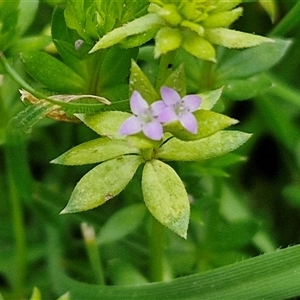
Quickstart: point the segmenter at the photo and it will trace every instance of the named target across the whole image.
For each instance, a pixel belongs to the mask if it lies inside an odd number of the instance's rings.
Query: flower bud
[[[216,62],[216,58],[215,57],[216,55],[214,47],[206,40],[195,33],[194,33],[190,31],[185,31],[183,36],[184,36],[181,46],[188,52],[197,57],[201,59],[210,61],[215,62]]]
[[[159,57],[160,55],[176,49],[180,47],[182,39],[181,32],[177,29],[175,29],[167,27],[164,27],[160,29],[155,38],[156,43],[155,46],[155,52],[154,54],[155,58]]]
[[[172,26],[177,26],[181,23],[182,19],[182,18],[178,11],[176,6],[172,4],[168,4],[161,7],[155,4],[151,3],[148,9],[148,12],[157,14],[161,17]]]
[[[206,27],[226,27],[228,26],[240,17],[243,11],[243,8],[239,7],[231,11],[227,11],[221,12],[214,14],[210,15],[203,21],[203,25]]]

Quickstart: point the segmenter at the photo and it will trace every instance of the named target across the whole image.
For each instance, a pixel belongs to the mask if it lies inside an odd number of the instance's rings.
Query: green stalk
[[[157,77],[155,87],[158,92],[160,88],[163,85],[167,78],[170,74],[172,70],[173,65],[176,51],[171,51],[173,52],[169,52],[166,54],[161,56],[159,65]]]
[[[9,144],[13,143],[11,135],[7,134],[7,142],[5,148],[5,152],[7,172],[8,176],[7,176],[11,206],[12,224],[15,242],[15,279],[14,286],[16,297],[21,300],[24,289],[27,269],[26,250],[25,229],[24,224],[24,218],[22,208],[22,198],[28,195],[30,188],[29,179],[27,175],[27,180],[22,180],[24,174],[27,174],[27,170],[26,159],[26,151],[24,143],[20,142],[15,144]]]
[[[85,247],[90,261],[90,266],[91,264],[94,274],[96,283],[100,285],[104,285],[105,283],[104,274],[101,261],[99,248],[98,247],[93,227],[89,226],[85,223],[81,223],[81,228],[85,243]]]
[[[150,240],[151,261],[150,266],[151,276],[150,280],[154,282],[163,281],[164,278],[163,259],[165,236],[165,230],[164,226],[160,223],[153,217],[152,218],[152,224]]]
[[[300,1],[298,1],[295,6],[291,9],[279,23],[270,33],[269,35],[272,36],[283,36],[289,32],[292,28],[295,28],[299,26],[300,24],[300,17],[299,19],[300,11]]]

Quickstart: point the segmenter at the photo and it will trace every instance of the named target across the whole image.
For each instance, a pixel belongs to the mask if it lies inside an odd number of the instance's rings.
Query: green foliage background
[[[202,62],[182,51],[177,52],[176,65],[185,60],[188,92],[204,92],[224,87],[221,99],[213,109],[217,112],[225,114],[241,122],[233,128],[253,134],[250,140],[234,153],[196,163],[170,163],[184,181],[191,200],[191,216],[187,241],[166,230],[161,235],[151,236],[151,216],[141,204],[140,169],[123,192],[100,207],[80,214],[58,215],[66,204],[75,185],[92,166],[67,167],[49,164],[50,161],[74,146],[98,137],[96,133],[84,125],[58,122],[41,117],[52,109],[51,105],[43,103],[25,108],[19,100],[20,80],[17,84],[8,74],[5,62],[9,63],[28,84],[48,95],[54,93],[89,93],[113,99],[116,109],[126,109],[120,100],[128,98],[127,81],[131,58],[136,59],[147,76],[153,81],[153,71],[158,69],[156,61],[150,59],[151,42],[137,53],[136,49],[121,50],[117,47],[87,56],[88,44],[77,51],[72,48],[73,42],[81,37],[73,29],[66,33],[63,22],[63,5],[56,8],[56,1],[0,1],[0,16],[6,25],[1,28],[7,35],[1,34],[0,133],[0,290],[4,299],[29,298],[35,285],[42,293],[42,299],[55,299],[69,290],[71,299],[286,299],[300,295],[300,278],[299,249],[300,237],[299,233],[300,217],[300,144],[299,109],[300,105],[299,78],[299,23],[300,1],[276,1],[278,13],[273,25],[267,13],[258,2],[244,1],[244,16],[234,23],[234,29],[275,37],[277,46],[267,44],[246,50],[230,50],[218,49],[218,65]],[[153,256],[153,238],[162,246],[164,266],[163,282],[149,284],[155,280],[155,260]],[[85,242],[80,229],[83,221],[93,226],[97,236],[93,242]],[[96,112],[95,102],[85,102],[84,111]],[[64,108],[68,113],[81,112],[75,104]],[[120,54],[125,58],[112,64],[110,59]],[[144,7],[141,1],[137,11],[142,14]],[[106,20],[107,32],[114,26]],[[134,17],[125,14],[126,22]],[[49,35],[52,21],[52,39]],[[14,13],[19,6],[19,15]]]

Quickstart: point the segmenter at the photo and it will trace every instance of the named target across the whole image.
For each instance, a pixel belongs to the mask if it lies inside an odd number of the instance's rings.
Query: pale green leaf
[[[67,292],[58,298],[56,299],[59,300],[71,300],[70,292]]]
[[[269,1],[263,0],[259,0],[260,5],[261,5],[268,14],[273,24],[277,19],[279,14],[278,4],[276,0],[267,0]]]
[[[205,32],[205,36],[211,43],[215,44],[229,48],[246,48],[255,46],[259,45],[263,43],[274,43],[274,40],[269,38],[253,34],[237,31],[226,28],[207,28]]]
[[[80,165],[94,163],[102,162],[125,154],[129,154],[138,153],[138,149],[131,147],[126,140],[121,140],[111,139],[107,137],[103,137],[83,143],[73,148],[51,161],[51,163],[61,164],[66,165]]]
[[[180,95],[182,97],[186,95],[186,79],[184,67],[184,64],[182,63],[170,74],[163,85],[171,88],[176,90]]]
[[[155,14],[147,14],[126,24],[111,31],[102,37],[94,46],[91,50],[90,53],[97,51],[97,50],[107,48],[112,46],[123,41],[127,37],[146,32],[155,28],[159,28],[165,23],[162,18]]]
[[[251,134],[246,133],[238,131],[220,131],[210,136],[199,140],[193,141],[182,141],[175,138],[171,139],[167,142],[159,149],[157,157],[164,160],[187,161],[198,161],[215,157],[222,155],[234,150],[246,142],[251,136]]]
[[[132,61],[130,77],[130,83],[129,85],[131,94],[134,91],[138,91],[142,96],[149,104],[159,99],[159,96],[148,78],[140,68],[134,61]]]
[[[189,132],[178,122],[173,122],[165,126],[165,130],[169,131],[176,137],[182,140],[196,140],[212,135],[218,131],[235,124],[239,122],[238,121],[225,115],[217,113],[212,111],[206,110],[199,110],[193,113],[196,118],[198,125],[198,131],[195,135]]]
[[[200,59],[207,60],[207,61],[216,62],[216,53],[214,48],[209,41],[201,37],[197,34],[191,31],[185,31],[183,35],[184,36],[181,47],[191,54]]]
[[[124,208],[118,211],[110,217],[106,223],[102,227],[97,237],[98,244],[104,244],[114,242],[121,239],[132,232],[134,232],[142,223],[145,216],[146,210],[145,206],[143,204],[139,203]]]
[[[157,33],[155,37],[155,42],[154,57],[157,58],[162,55],[174,50],[178,49],[180,47],[182,40],[182,36],[178,28],[162,27]]]
[[[201,105],[201,109],[206,110],[210,110],[216,103],[219,100],[222,93],[223,88],[219,88],[219,89],[214,90],[203,93],[198,94],[198,96],[200,96],[202,100]]]
[[[142,163],[142,159],[138,156],[134,155],[127,155],[106,161],[97,166],[87,173],[78,183],[75,188],[67,205],[61,213],[71,213],[89,210],[101,205],[121,192],[126,186],[132,178],[138,167]]]
[[[104,112],[96,114],[91,115],[87,114],[76,114],[77,117],[93,130],[100,135],[105,136],[107,136],[111,138],[121,138],[119,134],[119,130],[122,124],[127,118],[131,116],[131,114],[125,112],[117,111],[107,111],[109,112]]]
[[[32,296],[31,294],[30,300],[41,300],[42,298],[41,299],[41,294],[38,288],[36,287],[33,288]]]
[[[143,171],[142,180],[142,188],[144,200],[148,209],[155,218],[162,224],[180,236],[186,239],[189,220],[190,210],[188,195],[181,180],[175,171],[168,165],[158,160],[154,160],[146,163]]]

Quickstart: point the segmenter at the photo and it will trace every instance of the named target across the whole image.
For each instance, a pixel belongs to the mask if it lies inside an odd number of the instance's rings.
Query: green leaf
[[[182,141],[175,138],[171,139],[167,142],[159,149],[157,157],[164,160],[187,161],[198,161],[211,158],[225,154],[236,149],[246,142],[252,135],[243,132],[235,131],[220,131],[210,136],[199,140],[193,141]]]
[[[162,27],[157,33],[155,37],[155,42],[154,57],[157,58],[164,54],[169,53],[167,52],[173,51],[179,48],[181,44],[182,40],[182,36],[179,29],[177,28],[166,27]]]
[[[138,153],[138,149],[129,146],[128,142],[125,140],[113,140],[107,137],[103,137],[83,143],[73,148],[51,161],[51,163],[66,165],[81,165],[86,164],[97,163],[111,159],[122,155],[129,154]]]
[[[130,89],[130,93],[131,95],[133,91],[139,91],[143,98],[150,104],[155,101],[159,99],[159,96],[148,78],[144,73],[134,61],[132,61],[130,77],[130,86],[129,84]]]
[[[119,240],[131,233],[135,231],[142,223],[144,219],[146,212],[146,207],[142,204],[139,203],[123,208],[111,216],[106,223],[102,226],[100,231],[97,237],[97,242],[102,245],[107,243],[111,243]]]
[[[256,74],[267,70],[276,64],[283,56],[291,45],[291,40],[274,39],[275,43],[264,43],[256,47],[255,47],[241,51],[237,51],[232,54],[228,59],[219,64],[219,66],[216,71],[216,76],[220,82],[230,79],[244,78],[252,76]]]
[[[214,62],[216,62],[216,57],[215,59],[216,54],[215,50],[211,43],[194,32],[190,31],[185,31],[184,33],[184,37],[182,43],[182,48],[184,49],[191,54],[200,59],[209,61]]]
[[[99,83],[102,88],[105,87],[115,85],[119,83],[125,82],[125,78],[127,78],[130,72],[131,60],[137,56],[138,49],[121,49],[116,46],[109,49],[106,53],[101,64],[100,69],[100,79]]]
[[[0,4],[0,25],[1,23],[0,30],[0,49],[1,51],[5,51],[7,49],[12,45],[13,45],[17,38],[19,29],[17,26],[17,24],[19,16],[19,12],[18,8],[20,1],[1,1]]]
[[[218,89],[209,91],[207,92],[198,94],[198,96],[200,96],[202,98],[201,109],[206,110],[210,110],[217,102],[220,98],[223,90],[223,87]]]
[[[71,300],[71,297],[69,292],[64,293],[63,295],[56,299],[59,300]]]
[[[125,112],[117,111],[109,111],[91,115],[85,114],[86,115],[82,114],[75,115],[89,127],[97,133],[102,136],[107,136],[114,139],[119,138],[124,138],[119,135],[119,130],[122,124],[127,118],[131,116],[131,114]]]
[[[147,279],[131,264],[127,262],[123,261],[119,259],[113,259],[115,260],[110,260],[108,263],[108,267],[110,275],[111,280],[112,280],[114,285],[127,285],[125,286],[132,285],[138,285],[145,284],[147,283]]]
[[[232,79],[224,82],[224,90],[223,95],[228,98],[234,100],[243,100],[252,98],[261,94],[267,91],[273,85],[272,82],[267,75],[263,73],[264,74],[260,74],[244,79],[235,79],[237,80]]]
[[[92,209],[101,205],[121,192],[126,186],[132,178],[138,167],[142,163],[142,159],[138,156],[134,155],[128,155],[109,160],[102,163],[91,170],[80,180],[76,186],[66,207],[63,209],[62,214],[69,213],[73,213]]]
[[[33,290],[30,300],[40,300],[42,299],[41,294],[38,288],[36,287],[34,287]]]
[[[21,58],[24,64],[26,69],[31,76],[44,85],[54,91],[71,94],[81,92],[84,90],[85,83],[83,79],[71,69],[64,64],[53,57],[43,52],[34,51],[30,52],[25,52],[21,54]]]
[[[168,125],[164,126],[166,131],[170,132],[179,139],[188,141],[189,140],[196,140],[212,135],[218,131],[230,126],[238,123],[238,121],[229,117],[228,116],[211,111],[205,110],[199,110],[193,113],[196,118],[198,123],[198,130],[197,134],[193,134],[189,132],[178,122],[173,122]]]
[[[33,51],[38,51],[43,49],[47,46],[51,44],[52,41],[50,36],[49,36],[37,35],[39,36],[34,36],[22,38],[16,41],[9,50],[9,54],[12,55],[16,55],[20,53],[20,52]]]
[[[71,38],[70,34],[65,21],[64,14],[64,9],[58,5],[54,10],[52,17],[51,29],[52,37],[54,43],[61,57],[63,58],[64,62],[78,74],[84,78],[88,78],[88,74],[86,62],[82,57],[81,51],[76,51],[75,46],[75,40]],[[87,50],[85,53],[87,56]]]
[[[67,276],[62,268],[61,261],[62,257],[57,255],[57,252],[61,251],[58,241],[53,239],[50,241],[55,243],[54,251],[50,252],[51,271],[55,285],[58,291],[62,293],[68,289],[72,295],[72,300],[91,299],[121,300],[125,299],[138,300],[155,300],[159,299],[186,300],[196,300],[203,299],[207,300],[226,299],[234,300],[247,299],[253,299],[276,300],[289,299],[300,295],[299,277],[300,267],[300,247],[299,245],[286,248],[235,263],[230,265],[205,272],[188,276],[183,276],[167,282],[162,282],[132,286],[128,285],[124,287],[118,286],[106,286],[92,285],[77,281]]]
[[[171,88],[176,90],[180,95],[182,97],[186,95],[186,79],[185,75],[184,66],[183,64],[180,64],[179,67],[174,70],[168,77],[163,85]]]
[[[32,23],[33,22],[36,15],[37,9],[38,11],[39,1],[37,0],[32,0],[30,1],[22,0],[20,1],[19,10],[19,15],[18,22],[17,27],[18,25],[18,33],[19,35],[23,35]]]
[[[147,207],[153,216],[162,224],[180,236],[186,239],[189,220],[190,210],[188,195],[181,180],[175,171],[168,165],[158,160],[153,160],[145,164],[142,177],[142,188],[144,200]]]
[[[162,18],[155,14],[147,14],[126,24],[121,27],[117,28],[103,36],[95,45],[91,50],[90,53],[97,51],[97,50],[107,48],[121,42],[126,38],[135,35],[143,33],[153,29],[161,27],[165,23]]]
[[[278,17],[279,8],[278,10],[278,4],[276,0],[268,0],[270,1],[259,0],[260,5],[261,5],[268,14],[273,24],[277,19]]]
[[[253,47],[259,45],[263,43],[273,43],[274,41],[269,38],[257,35],[233,30],[226,28],[206,28],[205,32],[205,36],[211,43],[229,48],[244,48]]]

